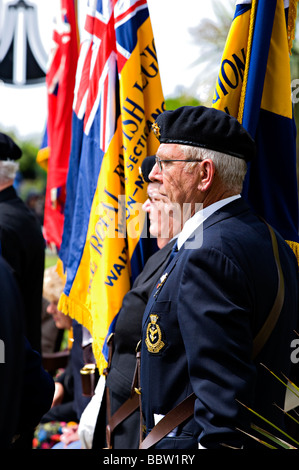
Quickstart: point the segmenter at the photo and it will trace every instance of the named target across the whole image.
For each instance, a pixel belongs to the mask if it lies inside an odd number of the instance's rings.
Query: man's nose
[[[156,162],[152,169],[148,177],[152,182],[157,182],[162,183],[163,179],[162,172],[160,171],[158,166]]]
[[[52,314],[55,313],[56,309],[54,304],[51,302],[50,302],[47,307],[46,310],[48,314]]]

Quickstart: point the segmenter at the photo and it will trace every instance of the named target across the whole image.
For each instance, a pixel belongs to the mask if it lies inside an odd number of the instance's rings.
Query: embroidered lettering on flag
[[[67,189],[67,217],[65,223],[61,255],[67,274],[66,286],[58,306],[89,329],[93,338],[93,349],[100,371],[106,366],[105,339],[113,327],[124,296],[136,276],[141,270],[150,252],[150,241],[141,236],[144,229],[145,216],[141,208],[146,196],[146,186],[139,174],[139,167],[145,157],[155,153],[158,144],[150,128],[157,115],[165,109],[156,52],[146,0],[104,1],[90,3],[85,25],[84,41],[81,46],[76,80],[73,122],[81,138],[73,138]],[[68,201],[69,193],[73,202]]]

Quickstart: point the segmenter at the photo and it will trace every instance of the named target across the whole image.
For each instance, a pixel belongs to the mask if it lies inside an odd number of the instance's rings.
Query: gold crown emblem
[[[151,322],[152,324],[156,324],[158,319],[158,315],[154,314],[151,314],[150,316]]]
[[[160,128],[156,122],[154,124],[153,122],[152,128],[154,133],[157,138],[159,138],[161,134],[160,133]]]

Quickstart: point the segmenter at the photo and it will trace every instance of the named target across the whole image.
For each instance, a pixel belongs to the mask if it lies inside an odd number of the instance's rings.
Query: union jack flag
[[[119,236],[119,227],[128,224],[133,220],[135,207],[146,199],[146,187],[139,174],[139,167],[145,157],[156,152],[158,142],[150,128],[157,114],[163,111],[165,106],[150,19],[146,0],[90,0],[88,7],[78,62],[73,107],[72,144],[67,184],[67,191],[63,237],[59,256],[63,263],[67,276],[64,292],[59,303],[59,309],[73,317],[87,328],[93,336],[94,353],[100,369],[103,364],[105,337],[111,330],[125,294],[155,248],[152,242],[141,237],[144,219],[142,214],[136,238],[128,234],[124,237]],[[126,215],[124,221],[118,205],[121,196],[125,202]],[[115,221],[114,237],[106,236],[109,224]],[[134,132],[127,127],[136,118]]]
[[[74,109],[78,117],[84,117],[84,131],[87,136],[97,114],[103,118],[100,127],[100,148],[105,152],[115,131],[116,111],[116,93],[117,73],[120,74],[123,67],[129,58],[137,42],[137,29],[149,15],[146,0],[110,0],[106,2],[99,0],[90,3],[84,28],[85,37],[82,43],[78,65],[79,77],[75,91]],[[134,22],[134,30],[129,22]]]
[[[74,93],[74,100],[73,107],[74,111],[80,120],[84,117],[86,106],[86,102],[88,91],[91,62],[93,43],[93,26],[96,10],[96,0],[88,2],[86,18],[80,49],[77,67],[77,75]]]

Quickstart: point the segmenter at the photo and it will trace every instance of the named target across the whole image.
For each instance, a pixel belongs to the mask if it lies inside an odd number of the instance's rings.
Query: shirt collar
[[[211,215],[222,207],[235,200],[241,197],[240,195],[236,195],[220,200],[195,213],[191,218],[186,221],[184,225],[182,230],[178,236],[178,250],[185,242],[195,230],[199,226]]]

